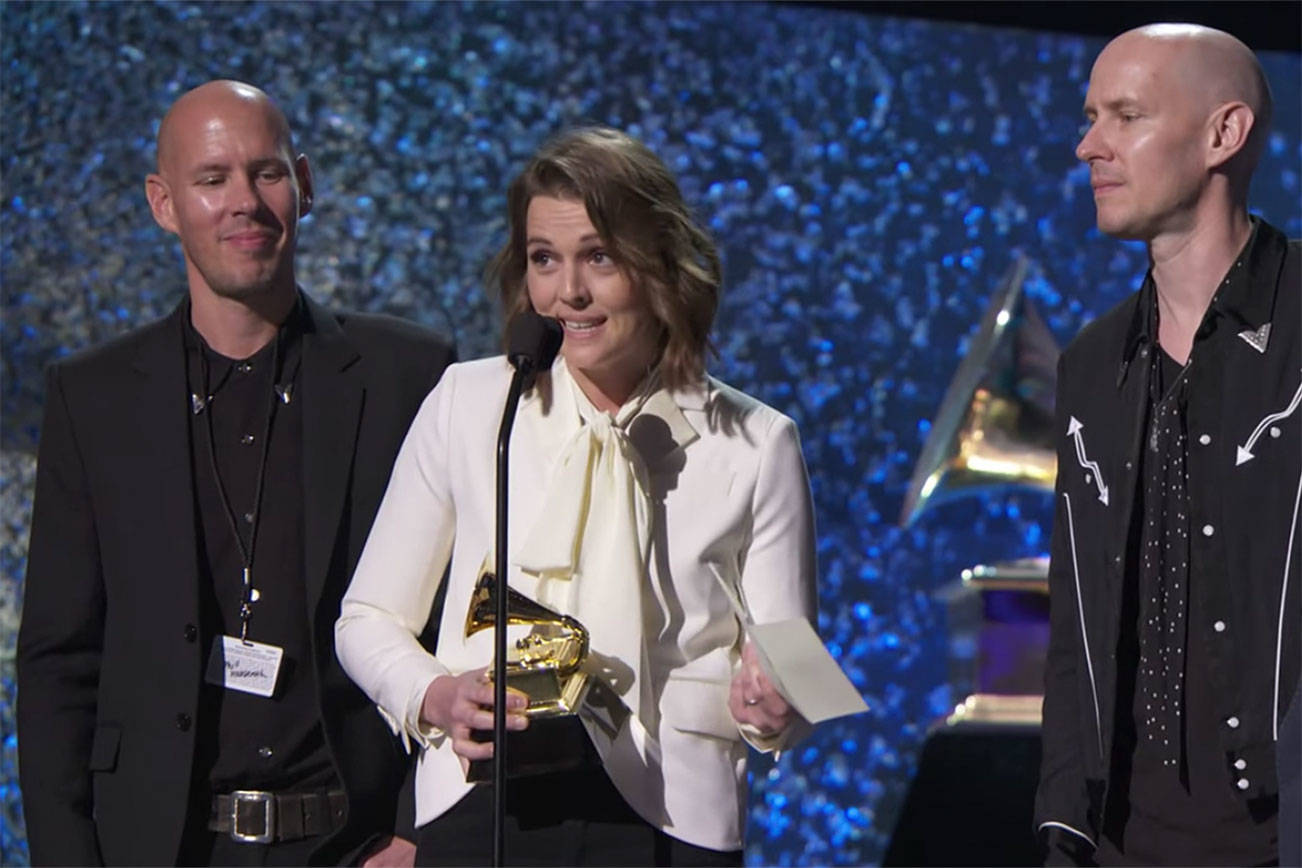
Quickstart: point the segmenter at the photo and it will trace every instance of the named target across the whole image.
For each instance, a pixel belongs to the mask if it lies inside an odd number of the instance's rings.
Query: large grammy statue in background
[[[1030,829],[1038,767],[1043,675],[1048,639],[1047,559],[1033,558],[970,567],[941,592],[948,609],[951,679],[955,686],[972,690],[947,718],[931,726],[882,865],[1034,865],[1041,860]],[[1056,475],[1053,405],[1058,349],[1051,333],[1022,290],[1031,263],[1019,257],[1006,273],[989,304],[970,347],[944,397],[914,472],[899,522],[906,527],[936,504],[961,497],[1007,489],[1052,490]],[[934,834],[943,824],[946,835]]]
[[[1017,488],[1052,491],[1057,472],[1053,447],[1053,407],[1058,347],[1046,325],[1022,290],[1031,264],[1020,256],[1007,271],[991,300],[969,350],[945,394],[913,474],[900,519],[906,527],[931,507],[952,499],[995,490]],[[971,567],[963,571],[959,583],[944,590],[949,604],[951,667],[955,682],[972,685],[972,693],[956,708],[951,722],[959,719],[1028,724],[1039,723],[1044,658],[1047,647],[1047,559],[1035,558]]]

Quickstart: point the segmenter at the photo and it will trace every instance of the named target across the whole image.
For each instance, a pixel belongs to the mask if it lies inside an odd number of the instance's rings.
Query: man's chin
[[[217,296],[234,301],[247,301],[266,297],[274,292],[274,284],[269,281],[256,281],[258,282],[209,284],[213,291]]]
[[[217,296],[234,301],[248,302],[273,296],[286,287],[292,291],[293,287],[292,273],[288,276],[272,271],[259,271],[247,272],[243,274],[227,274],[220,280],[207,280],[208,285]]]
[[[1118,240],[1131,241],[1143,241],[1148,239],[1139,226],[1115,219],[1109,219],[1100,214],[1096,222],[1097,228],[1100,233]]]

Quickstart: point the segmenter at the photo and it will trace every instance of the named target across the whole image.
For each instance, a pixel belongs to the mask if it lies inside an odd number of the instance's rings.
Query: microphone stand
[[[496,498],[494,664],[493,671],[494,694],[493,779],[494,792],[493,815],[493,864],[496,868],[505,865],[506,718],[507,596],[509,442],[521,393],[534,374],[534,359],[522,354],[513,360],[516,364],[510,385],[497,440]]]

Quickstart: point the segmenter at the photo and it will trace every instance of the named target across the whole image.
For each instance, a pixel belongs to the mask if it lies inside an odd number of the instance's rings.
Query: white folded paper
[[[818,637],[806,618],[798,618],[756,625],[734,587],[726,581],[714,564],[709,564],[710,569],[723,589],[757,652],[766,674],[786,701],[811,723],[866,711],[867,705]]]

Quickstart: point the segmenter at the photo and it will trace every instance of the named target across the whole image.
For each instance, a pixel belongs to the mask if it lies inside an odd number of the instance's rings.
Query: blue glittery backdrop
[[[754,4],[1,3],[0,264],[3,268],[2,525],[0,529],[0,863],[25,861],[13,723],[13,659],[45,362],[167,312],[184,288],[178,248],[150,219],[142,191],[159,115],[182,91],[215,76],[259,84],[282,104],[315,170],[319,195],[302,232],[299,278],[321,300],[418,319],[454,336],[463,359],[492,353],[496,320],[478,279],[489,253],[504,239],[504,185],[539,143],[566,125],[589,120],[621,126],[647,141],[679,175],[686,195],[721,243],[728,283],[718,325],[716,374],[793,416],[800,425],[816,501],[821,589],[820,632],[871,705],[869,714],[829,724],[778,761],[755,762],[749,864],[862,864],[880,860],[929,724],[962,697],[947,681],[944,609],[934,593],[971,563],[1045,553],[1051,505],[1043,494],[988,495],[937,507],[906,532],[895,525],[911,471],[940,400],[997,280],[1019,251],[1034,260],[1026,290],[1061,343],[1136,286],[1145,266],[1142,248],[1098,236],[1086,172],[1073,158],[1085,81],[1101,40],[877,17],[836,9]],[[1275,130],[1254,188],[1253,207],[1297,237],[1300,233],[1298,55],[1264,57],[1279,103]]]

